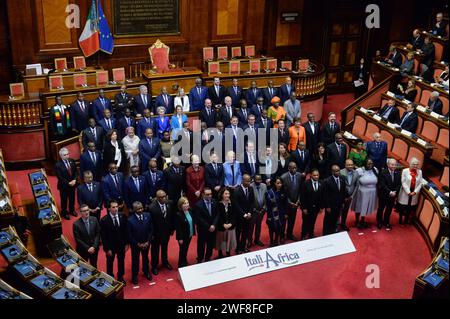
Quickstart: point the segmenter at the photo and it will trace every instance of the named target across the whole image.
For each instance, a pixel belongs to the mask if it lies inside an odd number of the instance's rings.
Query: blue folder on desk
[[[447,239],[444,244],[444,253],[445,251],[448,255],[449,249],[449,242]]]
[[[73,256],[72,256],[68,254],[64,254],[64,255],[58,257],[57,260],[57,261],[62,267],[66,267],[73,264],[77,264],[78,260],[78,259]]]
[[[49,206],[51,204],[50,199],[50,197],[46,195],[42,195],[44,196],[37,197],[36,199],[37,205],[38,203],[38,208]]]
[[[33,184],[41,183],[45,180],[44,176],[42,172],[37,172],[30,174],[30,175],[32,183]]]
[[[13,244],[2,249],[2,253],[8,261],[8,262],[12,262],[17,259],[21,257],[22,253],[22,249],[20,249],[17,245]]]
[[[47,208],[39,210],[38,219],[51,219],[52,215],[52,208],[50,207]]]
[[[23,277],[27,277],[31,275],[36,272],[37,268],[37,265],[36,265],[32,262],[29,260],[24,260],[14,265],[14,269],[18,271]]]
[[[33,186],[33,190],[34,194],[42,195],[41,194],[48,191],[47,185],[44,183],[40,183],[42,184],[38,184]]]
[[[7,243],[12,239],[12,236],[8,233],[4,231],[0,231],[0,245]]]
[[[105,293],[108,290],[112,288],[112,284],[103,278],[101,277],[99,277],[91,283],[88,285],[92,288],[96,290],[101,293]]]
[[[449,270],[449,260],[443,259],[445,258],[441,255],[438,260],[437,262],[437,266],[442,269],[448,272]]]
[[[56,282],[55,278],[51,277],[46,274],[42,274],[31,280],[32,283],[38,288],[44,291],[45,292],[49,291],[54,288],[57,284],[57,280]]]
[[[443,278],[444,277],[439,276],[436,272],[431,272],[431,273],[423,277],[423,280],[429,284],[433,287],[435,288],[442,282]]]
[[[52,299],[61,299],[63,300],[68,299],[79,299],[78,297],[78,293],[65,287],[63,287],[59,289],[54,293],[51,296]]]

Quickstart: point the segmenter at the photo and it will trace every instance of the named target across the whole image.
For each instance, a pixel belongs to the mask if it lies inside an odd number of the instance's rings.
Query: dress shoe
[[[118,279],[118,281],[120,281],[125,287],[126,285],[126,281],[122,278]]]
[[[133,278],[132,281],[133,285],[138,285],[138,281],[137,278]]]
[[[226,256],[229,257],[231,256],[231,253],[230,252],[226,252]]]
[[[264,247],[264,244],[260,241],[259,240],[255,242],[255,245],[262,247]]]
[[[157,268],[153,268],[152,270],[152,274],[156,276],[158,275],[158,269]]]
[[[152,277],[151,274],[146,274],[144,275],[147,280],[152,281]]]
[[[69,213],[75,217],[79,216],[78,215],[78,213],[74,211],[74,212]]]
[[[364,227],[363,223],[362,222],[358,222],[357,227],[359,229],[363,229]]]
[[[287,239],[293,241],[297,241],[298,240],[295,236],[291,235],[287,237]]]
[[[340,225],[341,230],[345,231],[349,231],[350,229],[345,225]]]
[[[392,226],[390,224],[386,224],[386,230],[390,231],[391,229],[392,231]]]
[[[382,223],[378,223],[377,226],[378,229],[382,229]]]
[[[247,253],[251,251],[247,248],[245,248],[244,251],[244,253]]]
[[[369,224],[366,222],[363,223],[363,228],[365,229],[369,227]]]
[[[67,220],[70,220],[70,218],[69,214],[65,214],[63,217]]]
[[[164,267],[169,270],[173,270],[173,267],[169,264],[171,263],[166,263],[165,262]]]

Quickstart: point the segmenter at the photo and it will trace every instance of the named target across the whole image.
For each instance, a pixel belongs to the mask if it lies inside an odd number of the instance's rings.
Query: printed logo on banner
[[[298,253],[280,253],[273,257],[267,250],[264,257],[259,254],[255,256],[249,257],[245,257],[245,261],[247,265],[249,271],[250,271],[259,267],[265,267],[266,269],[270,269],[272,265],[272,267],[279,267],[281,263],[281,265],[290,266],[294,265],[298,263],[300,258]]]

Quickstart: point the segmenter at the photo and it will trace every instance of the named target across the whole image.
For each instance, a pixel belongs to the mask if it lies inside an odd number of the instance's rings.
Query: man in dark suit
[[[374,165],[379,171],[386,165],[387,153],[387,143],[381,139],[381,134],[377,132],[373,134],[373,141],[371,141],[367,142],[366,146],[367,158],[373,159]]]
[[[256,151],[255,142],[251,141],[247,141],[246,149],[244,153],[244,160],[241,164],[241,167],[240,167],[242,174],[247,174],[253,179],[254,176],[259,173],[259,164],[258,155]]]
[[[226,94],[232,98],[232,105],[234,108],[238,108],[239,106],[240,101],[245,98],[244,94],[244,90],[238,85],[238,81],[237,79],[233,79],[232,82],[232,86],[227,88],[227,92]]]
[[[334,112],[330,112],[328,116],[328,120],[327,122],[323,124],[321,131],[321,142],[322,142],[326,145],[328,145],[334,142],[336,133],[340,133],[340,126],[338,122],[336,120],[336,115]]]
[[[81,132],[88,127],[88,120],[91,114],[91,106],[89,102],[84,100],[84,95],[82,92],[78,92],[76,101],[72,103],[70,110],[70,117],[72,129],[77,133]]]
[[[149,252],[154,230],[151,213],[144,212],[144,206],[139,202],[133,202],[133,208],[134,214],[127,220],[127,228],[128,240],[131,248],[132,262],[132,281],[134,285],[138,285],[139,261],[141,255],[142,257],[142,267],[143,273],[147,280],[151,281],[152,277],[149,271]]]
[[[210,157],[211,162],[205,165],[205,187],[210,188],[213,192],[215,199],[220,191],[224,184],[224,176],[223,165],[220,163],[218,163],[219,159],[217,153],[212,153]]]
[[[95,217],[99,222],[103,201],[102,192],[100,183],[93,180],[93,175],[91,171],[85,171],[83,175],[84,183],[77,187],[77,197],[79,206],[84,205],[88,206],[90,210],[90,216]]]
[[[216,241],[216,230],[219,218],[217,211],[217,202],[212,197],[213,193],[210,187],[205,187],[203,191],[202,199],[197,202],[194,207],[194,218],[197,229],[197,262],[200,263],[204,261],[210,261]]]
[[[201,110],[199,116],[200,121],[206,123],[207,127],[209,128],[214,127],[216,126],[217,118],[217,114],[216,110],[212,107],[212,103],[210,99],[208,97],[204,102],[204,106]]]
[[[400,67],[403,62],[401,53],[398,52],[395,46],[392,45],[389,50],[390,52],[385,60],[385,62],[391,64],[393,67],[398,68]]]
[[[303,124],[304,129],[305,127],[306,139],[306,147],[311,155],[315,152],[317,145],[320,141],[320,135],[321,137],[320,129],[320,125],[315,120],[315,116],[312,112],[307,114],[308,121]]]
[[[271,101],[274,96],[278,96],[279,94],[279,90],[276,88],[274,86],[273,80],[270,80],[269,79],[267,88],[262,89],[262,96],[264,99],[264,104],[266,107],[266,108],[271,105]]]
[[[93,179],[97,182],[100,182],[102,178],[102,172],[103,166],[101,154],[98,150],[97,152],[94,142],[89,142],[86,149],[80,157],[80,173],[82,176],[85,171],[91,171],[93,175]]]
[[[114,278],[113,267],[115,258],[117,255],[117,280],[125,284],[125,280],[123,278],[125,271],[124,263],[125,261],[125,253],[127,249],[128,242],[127,219],[125,215],[119,212],[119,205],[115,200],[110,201],[107,214],[101,219],[100,223],[102,244],[106,257],[107,273]]]
[[[443,104],[441,100],[440,98],[439,100],[439,92],[435,91],[433,91],[430,95],[427,105],[430,110],[431,111],[436,113],[440,115],[442,115]]]
[[[152,274],[158,275],[159,255],[161,249],[161,257],[163,265],[166,269],[171,270],[173,269],[168,260],[168,253],[167,253],[169,241],[175,230],[175,225],[176,211],[173,202],[167,199],[167,194],[162,190],[158,190],[156,196],[156,200],[151,205],[149,210],[152,217],[154,228],[154,233],[151,250],[151,256]]]
[[[280,86],[279,93],[281,101],[280,105],[284,105],[284,102],[288,100],[290,96],[292,91],[295,91],[295,89],[293,85],[292,84],[292,80],[290,76],[286,77],[285,83]],[[270,103],[270,101],[268,101],[266,102]]]
[[[112,114],[112,104],[110,100],[106,97],[103,89],[99,89],[99,95],[92,103],[92,113],[97,122],[99,122],[104,116],[104,111],[108,109]]]
[[[269,128],[273,128],[273,123],[272,119],[268,117],[267,110],[263,110],[261,113],[261,117],[257,118],[257,123],[260,128],[264,128],[268,133]]]
[[[257,85],[256,81],[252,81],[251,84],[250,88],[246,91],[245,98],[250,108],[256,105],[257,100],[259,97],[263,97],[263,95],[261,89],[258,88]]]
[[[287,199],[287,235],[287,239],[294,241],[298,240],[293,234],[293,230],[295,223],[297,211],[300,206],[300,194],[301,190],[302,180],[301,174],[297,170],[297,166],[295,162],[290,162],[288,165],[288,172],[284,173],[281,177],[282,178],[285,191]],[[284,230],[282,230],[282,237],[284,240]]]
[[[235,112],[234,108],[233,108],[231,103],[232,103],[231,97],[228,96],[224,98],[224,103],[226,104],[222,106],[219,111],[219,116],[222,123],[227,127],[230,125],[231,118],[236,115]]]
[[[414,104],[409,104],[400,121],[400,124],[401,128],[414,134],[416,133],[418,124],[418,116],[416,110],[416,105]]]
[[[419,29],[415,29],[413,32],[413,36],[409,45],[410,46],[411,46],[413,51],[417,50],[422,48],[424,43],[424,39],[421,35],[421,33]]]
[[[103,118],[98,122],[99,126],[100,126],[103,128],[104,132],[108,133],[110,130],[115,129],[116,129],[116,121],[112,116],[111,112],[109,109],[105,109],[107,110],[104,110]]]
[[[277,124],[278,124],[278,128],[277,132],[278,136],[278,145],[281,143],[283,143],[287,145],[289,144],[289,133],[284,120],[280,119]]]
[[[158,137],[154,137],[153,129],[147,128],[145,132],[145,138],[141,139],[139,143],[139,152],[141,168],[142,171],[145,171],[148,167],[150,159],[155,158],[158,162],[162,154],[161,153],[160,141]]]
[[[164,85],[161,89],[161,94],[156,97],[154,107],[152,112],[156,115],[156,112],[157,108],[161,106],[165,108],[165,114],[170,114],[174,112],[174,99],[169,93],[168,95],[167,89]]]
[[[394,99],[390,98],[387,104],[382,107],[378,112],[377,114],[391,123],[398,124],[400,121],[400,115]]]
[[[249,243],[262,247],[264,246],[263,242],[260,240],[261,234],[261,224],[267,210],[266,201],[267,185],[263,183],[263,178],[259,173],[254,176],[254,181],[251,188],[254,194],[254,212],[252,216],[250,227],[249,238]],[[254,238],[252,237],[254,232]]]
[[[181,161],[177,156],[172,159],[172,164],[163,171],[165,183],[165,189],[167,193],[170,200],[174,203],[178,203],[179,198],[181,197],[181,193],[185,191],[185,167],[180,165]]]
[[[145,109],[147,109],[151,110],[152,106],[151,96],[148,93],[148,89],[145,85],[141,85],[139,88],[140,93],[134,97],[135,110],[137,114],[141,114],[142,115]]]
[[[300,202],[302,213],[302,229],[301,240],[314,238],[314,230],[317,217],[321,209],[323,209],[324,199],[324,190],[323,183],[319,179],[319,172],[316,168],[311,171],[311,178],[304,182],[301,189]]]
[[[240,106],[239,110],[237,111],[236,115],[238,118],[240,127],[243,127],[247,125],[248,123],[248,117],[251,113],[251,111],[247,106],[247,101],[243,99],[242,99],[239,104]]]
[[[264,99],[261,97],[259,97],[256,102],[256,106],[255,104],[251,109],[251,113],[254,114],[256,118],[262,117],[261,116],[262,111],[267,109],[267,107],[264,103]]]
[[[105,137],[105,133],[102,127],[96,125],[96,122],[94,118],[90,118],[88,121],[89,126],[85,129],[82,132],[82,140],[83,148],[86,149],[88,148],[88,143],[90,142],[94,142],[95,144],[96,150],[101,151],[103,150],[103,148]]]
[[[208,89],[204,86],[202,84],[202,79],[198,77],[195,81],[196,85],[192,88],[191,89],[189,93],[189,98],[190,110],[193,111],[199,111],[203,110],[203,107],[205,104],[206,99],[208,99]]]
[[[125,107],[124,115],[118,119],[117,124],[117,128],[121,137],[122,138],[126,136],[127,135],[126,130],[128,127],[132,127],[135,129],[135,133],[137,134],[135,118],[130,114],[132,114],[131,109],[127,107],[126,109]]]
[[[226,88],[222,85],[220,83],[220,79],[219,77],[215,77],[213,86],[209,87],[208,90],[208,96],[211,100],[215,108],[217,109],[221,107],[224,101],[227,92]]]
[[[379,192],[379,205],[377,213],[377,226],[380,230],[384,224],[386,230],[390,230],[393,228],[390,224],[390,216],[395,203],[399,193],[402,184],[401,177],[401,172],[398,170],[396,170],[397,166],[397,161],[391,158],[387,162],[387,169],[382,170],[379,176],[380,191]]]
[[[253,141],[256,146],[258,146],[258,129],[259,127],[257,123],[256,124],[256,119],[255,115],[251,114],[248,115],[247,123],[243,126],[242,127],[243,131],[249,135],[244,135],[244,142],[248,144],[248,141]]]
[[[121,87],[120,92],[115,95],[114,101],[115,101],[114,105],[114,109],[117,120],[118,119],[124,116],[126,112],[125,112],[127,108],[131,110],[133,107],[133,98],[130,94],[126,92],[127,88],[126,85],[122,84]]]
[[[295,162],[297,166],[297,171],[301,174],[303,179],[305,179],[307,174],[309,173],[311,160],[309,150],[306,149],[306,144],[302,141],[300,141],[297,146],[297,150],[292,152],[291,151],[291,156],[290,161]]]
[[[334,165],[331,167],[332,175],[324,181],[324,196],[323,194],[324,201],[325,215],[323,223],[323,236],[335,233],[337,230],[337,225],[338,219],[341,214],[343,207],[346,194],[346,186],[344,178],[340,174],[340,169],[338,165]]]
[[[247,253],[252,244],[250,240],[250,230],[252,215],[254,212],[254,193],[251,187],[251,178],[249,174],[244,174],[242,178],[242,184],[238,187],[237,187],[233,193],[233,200],[236,205],[237,217],[236,234],[237,242],[237,246],[236,253]]]
[[[148,192],[146,182],[144,176],[140,175],[140,171],[138,166],[132,166],[130,170],[131,170],[131,175],[125,180],[124,187],[124,196],[125,202],[128,208],[131,208],[133,203],[137,201],[141,203],[146,206],[148,202]]]
[[[109,173],[103,177],[102,184],[102,189],[104,202],[106,207],[108,207],[111,200],[114,200],[118,202],[120,206],[123,206],[124,200],[124,177],[122,173],[118,171],[116,163],[111,163],[108,167]]]
[[[77,186],[77,169],[75,161],[69,157],[69,150],[66,148],[61,148],[59,152],[60,159],[55,165],[55,172],[58,180],[57,187],[60,194],[61,213],[65,219],[70,220],[69,212],[72,216],[77,216],[77,213],[75,211],[75,190]]]
[[[141,120],[137,123],[137,134],[141,140],[145,138],[146,130],[151,128],[153,132],[157,131],[157,124],[155,119],[151,117],[151,113],[149,109],[146,109],[143,111],[144,115]]]
[[[156,194],[157,190],[166,188],[165,187],[165,183],[164,176],[162,171],[158,170],[157,164],[157,160],[153,158],[154,159],[150,159],[149,164],[149,170],[146,171],[143,175],[145,179],[146,183],[146,186],[148,194],[148,204],[150,204],[156,196]]]
[[[49,110],[50,118],[51,129],[53,137],[59,140],[62,140],[68,137],[71,134],[69,134],[72,130],[70,119],[70,109],[62,103],[62,99],[59,95],[55,97],[55,105]]]
[[[343,144],[343,139],[342,134],[338,133],[335,136],[335,142],[330,144],[327,146],[327,150],[329,157],[329,161],[330,167],[333,165],[338,165],[341,169],[345,167],[345,161],[347,157],[347,149],[344,143]]]
[[[93,267],[97,268],[98,253],[100,242],[100,226],[97,218],[90,216],[90,210],[88,206],[84,204],[80,206],[80,212],[81,216],[73,225],[73,233],[76,244],[76,250],[79,255],[85,260],[89,262]]]
[[[352,159],[347,159],[345,163],[345,168],[340,170],[340,175],[344,178],[346,185],[345,184],[346,190],[346,194],[343,208],[340,221],[340,229],[344,231],[349,231],[349,229],[346,225],[347,218],[349,209],[353,198],[353,194],[356,188],[358,180],[358,174],[356,173],[354,163]]]

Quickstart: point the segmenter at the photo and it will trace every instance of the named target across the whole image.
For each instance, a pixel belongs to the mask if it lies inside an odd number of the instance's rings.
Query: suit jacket
[[[250,88],[246,91],[245,98],[248,104],[248,107],[252,107],[257,104],[256,103],[256,102],[259,97],[263,97],[263,95],[261,89],[257,88],[256,89],[256,95],[252,88]]]
[[[217,186],[223,186],[224,184],[224,172],[223,165],[220,163],[217,164],[217,174],[215,171],[212,163],[209,163],[205,165],[205,186],[209,187],[213,189]]]
[[[110,120],[111,124],[111,128],[108,127],[106,123],[106,119],[104,118],[98,121],[98,125],[102,127],[105,133],[111,130],[112,129],[116,129],[117,125],[116,124],[116,120],[111,117]]]
[[[197,232],[207,234],[211,225],[214,225],[217,230],[219,218],[218,209],[218,204],[215,199],[211,199],[211,215],[209,212],[206,205],[204,200],[202,199],[195,204],[193,211],[194,213],[194,220],[197,227]]]
[[[219,113],[220,120],[223,122],[225,128],[226,127],[230,125],[230,123],[231,117],[228,112],[226,107],[225,105],[220,108]],[[231,107],[232,115],[232,116],[236,115],[236,113],[233,107]]]
[[[264,100],[265,105],[267,108],[270,104],[271,106],[271,101],[274,96],[279,96],[279,91],[277,88],[273,87],[272,90],[273,90],[271,95],[268,87],[263,89],[262,88],[262,93]]]
[[[101,235],[103,249],[106,253],[110,250],[115,253],[119,252],[124,251],[125,247],[128,243],[127,220],[126,216],[122,213],[118,213],[117,216],[119,220],[119,227],[115,226],[112,218],[108,212],[100,221]]]
[[[204,103],[205,101],[208,97],[208,90],[205,86],[201,86],[201,92],[199,95],[197,86],[195,86],[190,90],[189,95],[189,102],[191,110],[192,111],[199,111],[204,109]]]
[[[283,143],[287,145],[289,144],[289,139],[290,139],[288,130],[286,128],[281,131],[280,129],[277,130],[278,134],[278,144]]]
[[[150,198],[154,198],[156,197],[156,193],[158,190],[165,189],[165,182],[163,172],[158,170],[154,173],[156,174],[155,182],[153,182],[152,175],[150,170],[147,170],[143,175],[145,179],[146,183],[146,187],[148,194]]]
[[[166,114],[170,114],[174,112],[174,99],[171,95],[167,94],[167,105],[162,94],[159,94],[155,99],[155,101],[153,109],[153,113],[156,114],[157,109],[159,106],[163,106],[166,110]]]
[[[346,190],[346,197],[352,197],[356,188],[356,187],[359,177],[358,173],[354,170],[353,170],[351,175],[351,179],[348,178],[349,174],[349,173],[346,168],[342,169],[341,168],[340,175],[344,178]]]
[[[300,195],[301,202],[300,204],[302,209],[306,209],[308,212],[324,208],[324,184],[322,181],[318,181],[318,187],[316,192],[314,189],[313,184],[311,179],[309,179],[302,184],[301,193],[301,197]]]
[[[440,98],[438,98],[434,101],[434,106],[431,105],[433,105],[433,101],[432,101],[429,99],[427,104],[430,108],[430,110],[440,115],[442,115],[442,112],[443,104]]]
[[[322,142],[326,145],[328,145],[334,142],[335,142],[335,134],[340,132],[340,127],[339,123],[335,122],[333,131],[330,126],[330,124],[328,121],[322,126],[321,133],[321,142]]]
[[[133,112],[133,98],[130,94],[125,92],[124,96],[123,97],[121,92],[120,92],[115,95],[114,100],[115,101],[114,106],[115,111],[117,119],[118,118],[124,116],[126,108],[130,108]]]
[[[225,231],[224,227],[222,226],[225,224],[232,224],[232,226],[228,230],[232,230],[236,228],[237,220],[237,208],[236,204],[233,200],[232,202],[229,206],[228,204],[228,210],[225,209],[225,205],[219,201],[218,206],[218,213],[219,217],[217,230],[220,231]]]
[[[223,104],[224,100],[225,96],[226,98],[227,91],[225,87],[221,85],[220,84],[219,91],[219,95],[217,95],[214,84],[213,86],[209,87],[208,90],[208,97],[211,99],[212,103],[213,106],[221,104]]]
[[[300,102],[297,98],[293,104],[290,98],[284,104],[284,108],[286,112],[286,117],[287,127],[294,123],[294,119],[296,118],[300,118],[301,114],[301,106]]]
[[[117,128],[121,137],[122,138],[126,136],[126,129],[130,126],[134,128],[136,133],[136,122],[133,116],[129,118],[130,124],[129,126],[128,122],[124,115],[122,118],[121,116],[117,122]]]
[[[255,209],[254,203],[255,201],[253,189],[250,187],[247,188],[247,197],[245,194],[242,186],[238,186],[234,191],[232,197],[233,197],[233,201],[236,206],[237,220],[237,227],[242,226],[244,222],[250,222],[250,220],[244,219],[244,214],[251,213],[251,214],[255,213],[254,209]]]
[[[396,51],[395,54],[390,56],[389,59],[393,61],[392,66],[396,68],[399,68],[403,62],[402,56],[401,53]]]
[[[304,155],[303,159],[302,159],[298,150],[293,151],[291,152],[290,161],[296,163],[298,172],[308,174],[310,170],[311,159],[310,155],[309,150],[305,149],[304,151]]]
[[[246,125],[247,125],[248,121],[247,117],[251,114],[251,110],[247,108],[245,111],[246,111],[246,117],[244,114],[243,109],[240,108],[236,114],[238,118],[239,122],[239,125],[242,127]]]
[[[416,112],[412,112],[405,120],[405,116],[409,113],[405,112],[402,117],[400,121],[400,126],[401,124],[402,129],[406,130],[412,133],[416,133],[418,124],[418,116]]]
[[[70,116],[71,124],[72,128],[78,131],[79,132],[83,131],[84,129],[88,127],[88,120],[91,115],[91,105],[89,101],[84,100],[84,112],[81,108],[77,99],[71,106],[70,109]]]
[[[422,63],[428,66],[429,67],[431,66],[435,58],[435,47],[433,43],[431,42],[427,44],[424,44],[421,48],[424,58]]]
[[[311,154],[314,153],[317,145],[320,141],[321,134],[320,130],[320,126],[318,122],[314,122],[314,132],[313,134],[309,121],[304,123],[301,125],[305,128],[306,142],[306,147],[310,152]]]
[[[265,128],[267,130],[271,128],[273,128],[273,120],[270,118],[266,118],[268,124],[264,125],[262,117],[258,117],[256,122],[260,128]]]
[[[346,189],[345,185],[346,185],[344,178],[339,175],[340,187],[339,189],[336,183],[334,176],[329,176],[324,182],[324,197],[323,195],[324,201],[324,208],[328,208],[335,209],[341,208],[344,202],[346,195]]]
[[[413,50],[421,49],[423,47],[424,43],[424,39],[420,34],[419,37],[415,38],[413,37],[411,41],[411,43],[413,46]]]
[[[190,239],[190,227],[189,223],[184,212],[178,211],[175,216],[175,217],[176,239],[186,241]],[[195,229],[194,215],[192,211],[189,211],[192,221],[193,233],[192,237],[196,234]]]
[[[103,200],[101,185],[99,182],[93,181],[92,184],[93,191],[92,192],[90,191],[85,183],[82,184],[77,187],[77,198],[79,206],[83,205],[84,204],[88,205],[90,209],[102,208]]]
[[[102,184],[103,198],[105,202],[105,206],[108,206],[111,199],[118,200],[116,201],[122,202],[124,198],[124,178],[122,173],[118,172],[117,173],[118,185],[116,185],[113,179],[109,173],[103,177]]]
[[[136,114],[140,114],[143,115],[143,112],[145,108],[152,110],[152,98],[150,94],[147,94],[147,104],[145,105],[140,93],[134,97],[135,110]]]
[[[185,190],[185,179],[186,181],[185,175],[186,175],[184,167],[180,165],[178,168],[178,173],[176,173],[173,164],[164,170],[165,190],[168,195],[170,199],[179,199],[181,192]]]
[[[238,108],[240,100],[245,98],[244,91],[239,85],[237,88],[237,95],[236,93],[233,86],[227,88],[227,95],[231,97],[232,99],[232,105],[234,108]],[[250,104],[249,108],[251,106]]]
[[[244,162],[240,164],[241,166],[241,170],[242,174],[247,174],[251,176],[252,177],[254,177],[255,174],[259,174],[259,168],[260,164],[259,162],[258,155],[256,152],[253,154],[255,163],[254,164],[254,171],[252,174],[252,169],[249,160],[248,154],[245,150],[244,155]]]
[[[156,127],[156,122],[155,118],[148,118],[148,121],[146,118],[142,118],[137,124],[137,135],[138,135],[140,139],[145,139],[145,132],[147,128],[151,128],[153,131],[155,137],[157,132]]]
[[[112,112],[113,110],[111,100],[105,97],[104,100],[104,106],[98,96],[92,103],[92,112],[96,122],[99,122],[104,116],[104,110],[108,109]]]
[[[130,210],[133,206],[131,205],[136,201],[142,202],[144,208],[148,202],[148,194],[146,181],[144,176],[140,175],[138,176],[139,184],[139,191],[136,186],[132,176],[130,176],[125,180],[124,187],[124,199],[127,206]]]
[[[155,126],[157,130],[158,136],[161,140],[163,137],[164,132],[169,132],[171,127],[169,117],[165,116],[162,117],[158,116],[155,120],[156,125]]]
[[[392,110],[390,112],[387,118],[387,120],[391,123],[393,123],[398,124],[400,121],[400,115],[397,106],[394,106]],[[386,104],[378,111],[378,115],[382,116],[383,118],[384,113],[388,110],[389,106],[390,105]]]
[[[150,243],[152,240],[154,229],[154,227],[151,214],[146,212],[141,213],[143,217],[143,221],[139,221],[135,213],[128,219],[127,224],[127,234],[128,240],[130,244],[133,248],[137,248],[137,243]]]
[[[82,133],[82,140],[83,148],[86,149],[88,148],[88,143],[90,142],[94,142],[96,147],[96,150],[101,151],[103,150],[105,136],[105,132],[101,126],[96,126],[95,129],[95,134],[93,133],[91,128],[89,127],[83,130]]]
[[[160,205],[158,201],[154,201],[150,206],[149,211],[152,217],[154,228],[154,238],[159,241],[169,240],[170,236],[172,235],[175,230],[176,216],[176,212],[173,204],[170,200],[166,204],[166,216],[163,215]]]
[[[397,170],[394,171],[394,179],[392,179],[389,169],[383,169],[380,174],[378,180],[379,180],[380,190],[381,196],[383,196],[387,198],[391,198],[389,195],[391,191],[396,192],[397,196],[398,196],[402,184],[401,177],[401,171]]]
[[[385,166],[387,158],[387,144],[385,141],[381,141],[378,148],[375,141],[371,141],[366,144],[366,147],[367,157],[373,160],[374,164],[375,167],[380,168],[384,166]]]
[[[250,108],[251,113],[254,114],[257,119],[261,117],[261,111],[258,105],[254,105],[254,106]],[[266,105],[262,105],[261,108],[267,110],[267,106]]]
[[[290,172],[286,172],[280,177],[282,178],[285,191],[286,195],[290,202],[295,203],[300,201],[300,195],[302,180],[301,174],[297,172],[295,175],[295,183],[292,182],[291,176]]]
[[[292,91],[295,90],[295,87],[291,84],[289,89],[286,84],[282,84],[280,87],[279,92],[279,96],[281,100],[281,103],[284,104],[284,102],[288,100]]]
[[[85,222],[80,218],[74,222],[73,227],[73,233],[76,244],[76,251],[82,255],[86,255],[89,248],[94,247],[98,253],[100,242],[100,226],[98,220],[94,216],[89,216],[89,234],[86,228]]]
[[[215,127],[217,122],[217,114],[216,110],[211,107],[210,115],[208,117],[208,113],[205,107],[203,107],[200,112],[199,117],[199,118],[201,122],[205,122],[208,128]]]
[[[180,97],[182,96],[176,96],[174,99],[174,105],[177,106],[181,106],[184,112],[189,112],[191,111],[190,104],[188,96],[184,95],[186,96]]]
[[[259,193],[261,194],[258,194],[258,190],[257,186],[254,182],[251,187],[254,194],[254,209],[259,212],[260,211],[266,211],[266,198],[265,194],[267,193],[267,185],[263,183],[262,182],[259,186]]]
[[[233,163],[234,171],[232,170],[231,165],[229,162],[224,163],[223,165],[224,177],[224,186],[233,186],[240,185],[242,182],[242,175],[239,162],[236,161]],[[234,185],[233,183],[234,180]]]
[[[109,164],[115,162],[115,158],[116,148],[110,141],[106,141],[104,146],[103,149],[103,158],[104,172],[107,172]],[[120,139],[117,141],[121,154],[121,162],[119,167],[119,171],[123,171],[126,165],[127,159],[125,151],[123,144]]]
[[[159,138],[155,137],[154,136],[151,140],[151,145],[148,139],[146,138],[141,139],[139,143],[139,154],[141,165],[141,171],[144,172],[148,169],[148,164],[150,160],[150,159],[154,158],[159,159],[161,155],[161,151],[160,142]]]
[[[57,189],[60,190],[67,190],[71,188],[71,187],[68,183],[73,180],[77,180],[78,176],[77,173],[77,169],[75,161],[72,159],[68,159],[69,163],[71,169],[70,174],[62,160],[59,160],[55,165],[55,171],[57,178],[58,182],[57,183]]]
[[[80,175],[83,176],[83,173],[88,170],[92,172],[95,181],[101,181],[102,176],[103,164],[101,154],[98,150],[94,153],[96,158],[94,163],[88,150],[87,150],[85,151],[84,151],[80,158]]]
[[[327,150],[329,158],[329,161],[330,169],[332,165],[338,165],[341,169],[345,167],[345,161],[347,157],[347,149],[345,145],[343,144],[340,145],[341,150],[340,155],[335,141],[327,146]]]

